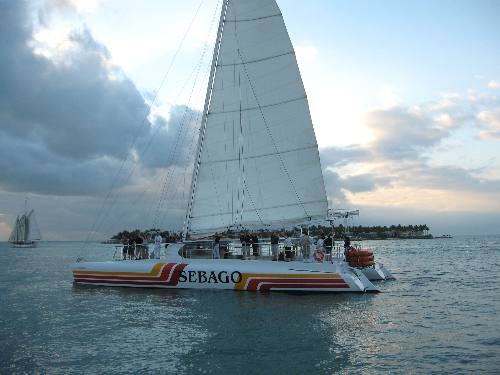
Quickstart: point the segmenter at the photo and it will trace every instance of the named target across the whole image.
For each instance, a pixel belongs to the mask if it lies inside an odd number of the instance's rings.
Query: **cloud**
[[[488,88],[493,89],[499,89],[500,87],[500,83],[494,80],[491,80],[488,84]]]
[[[440,122],[433,119],[426,113],[420,110],[409,109],[401,107],[393,107],[386,110],[378,110],[369,112],[366,117],[366,124],[372,130],[375,139],[369,147],[373,152],[381,157],[388,158],[408,159],[417,157],[422,150],[436,145],[448,132],[447,127],[443,127]]]
[[[321,148],[319,149],[321,161],[324,167],[340,167],[360,161],[364,161],[368,159],[372,156],[371,151],[358,145],[350,145],[352,146],[340,147],[335,147],[333,146]]]
[[[487,110],[480,112],[477,117],[481,124],[487,128],[487,130],[479,132],[482,139],[495,139],[500,140],[500,109],[496,109],[491,111]]]
[[[342,189],[340,178],[338,173],[330,169],[323,170],[323,175],[327,197],[329,202],[329,206],[334,207],[344,206],[347,202],[346,196]]]
[[[318,50],[316,46],[310,45],[306,45],[308,46],[297,46],[294,48],[297,59],[299,63],[299,67],[308,64],[315,62],[317,58],[318,54]]]
[[[105,46],[96,41],[88,29],[72,30],[68,35],[71,46],[58,55],[36,53],[37,44],[33,42],[34,26],[28,22],[32,17],[24,1],[0,3],[0,44],[3,48],[0,63],[0,161],[0,189],[58,195],[92,195],[104,192],[111,186],[115,173],[125,165],[125,174],[134,171],[133,177],[138,179],[153,173],[153,169],[177,165],[185,166],[192,157],[185,145],[193,142],[199,112],[183,106],[172,107],[169,121],[160,116],[148,116],[148,105],[136,87],[119,68],[110,64],[110,55]],[[73,7],[76,1],[56,1],[49,4],[54,7]]]
[[[357,193],[371,191],[375,190],[377,187],[386,185],[391,181],[388,177],[376,175],[377,174],[360,174],[356,175],[347,176],[341,179],[341,187],[353,193]]]
[[[0,214],[0,238],[4,238],[6,239],[9,237],[12,230],[12,229],[7,220],[4,216]]]
[[[331,201],[344,205],[378,206],[387,205],[417,208],[421,205],[425,205],[430,209],[434,205],[444,210],[449,209],[456,210],[462,206],[473,209],[480,196],[499,200],[500,180],[492,173],[489,178],[483,177],[489,174],[487,170],[466,168],[462,165],[436,165],[428,155],[442,146],[443,140],[452,139],[455,132],[463,130],[474,132],[483,129],[476,140],[498,138],[500,131],[500,116],[498,100],[489,93],[475,93],[474,99],[455,93],[443,95],[436,100],[426,102],[414,107],[396,106],[371,111],[365,114],[365,124],[374,134],[373,140],[365,144],[322,148],[320,152],[329,197]],[[481,198],[481,208],[487,209],[486,200]],[[334,188],[327,184],[335,184]]]

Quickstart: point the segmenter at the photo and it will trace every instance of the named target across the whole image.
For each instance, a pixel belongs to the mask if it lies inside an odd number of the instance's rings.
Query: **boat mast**
[[[197,150],[190,191],[190,196],[182,233],[182,239],[185,240],[189,231],[189,226],[196,189],[196,185],[199,171],[203,146],[207,123],[208,115],[215,77],[215,73],[220,50],[223,29],[229,0],[223,0],[216,41],[214,50],[209,78],[202,119],[199,132],[199,136]]]

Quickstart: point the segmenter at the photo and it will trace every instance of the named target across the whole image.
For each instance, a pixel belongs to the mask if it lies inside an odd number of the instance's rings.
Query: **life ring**
[[[320,250],[316,250],[313,254],[313,258],[318,262],[323,262],[324,256],[324,252]]]

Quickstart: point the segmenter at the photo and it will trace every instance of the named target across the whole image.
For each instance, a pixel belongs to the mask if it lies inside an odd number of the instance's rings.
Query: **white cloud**
[[[500,83],[494,80],[491,80],[488,84],[488,88],[493,89],[500,89]]]
[[[481,131],[480,134],[481,139],[500,139],[500,108],[492,111],[486,110],[479,113],[477,117],[480,122],[485,126],[487,130]]]
[[[500,180],[494,172],[500,167],[497,161],[500,157],[485,161],[492,154],[466,154],[458,162],[436,165],[428,155],[438,152],[443,141],[456,139],[462,142],[470,142],[470,138],[456,138],[456,134],[477,135],[478,125],[484,128],[476,142],[482,139],[500,138],[500,112],[497,99],[489,92],[475,93],[475,101],[459,93],[442,94],[440,98],[414,107],[396,106],[369,111],[365,117],[365,123],[373,133],[373,139],[369,143],[348,147],[325,148],[320,151],[323,167],[327,169],[325,181],[330,202],[344,202],[348,205],[363,208],[384,206],[405,209],[423,209],[435,212],[479,211],[498,212],[500,205],[487,202],[500,201]],[[465,162],[472,157],[478,158],[473,166],[465,167]],[[327,183],[335,183],[336,187],[329,187]],[[461,146],[456,152],[465,152]]]
[[[298,61],[299,67],[301,67],[307,64],[310,64],[315,62],[316,61],[318,54],[318,48],[312,45],[307,45],[309,46],[299,46],[295,47],[295,53]]]
[[[91,13],[96,11],[100,4],[101,0],[45,0],[45,10],[50,11],[58,10],[59,11],[67,11],[81,13]]]
[[[401,99],[396,92],[395,88],[391,86],[386,86],[381,88],[380,93],[380,94],[384,108],[389,108],[394,107],[400,105],[402,101]]]

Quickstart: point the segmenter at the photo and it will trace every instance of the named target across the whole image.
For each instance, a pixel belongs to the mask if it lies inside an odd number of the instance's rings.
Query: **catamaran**
[[[306,256],[277,260],[272,254],[259,251],[251,256],[243,251],[236,251],[242,244],[227,245],[228,251],[222,259],[213,259],[213,242],[191,240],[223,232],[279,228],[326,218],[327,200],[316,139],[309,110],[308,102],[295,55],[281,12],[275,0],[224,0],[221,12],[201,124],[189,198],[183,230],[184,242],[169,244],[165,250],[149,259],[132,259],[118,255],[119,261],[97,262],[78,262],[72,266],[75,283],[85,285],[168,288],[222,289],[256,291],[363,292],[379,290],[366,276],[364,267],[352,267],[342,259],[334,256],[313,258]],[[385,278],[380,268],[371,267],[367,274],[375,278]],[[150,258],[141,252],[140,258]]]
[[[36,247],[36,240],[40,240],[41,238],[40,232],[36,224],[34,217],[34,211],[33,209],[28,212],[27,206],[27,202],[25,202],[25,209],[23,213],[17,216],[15,224],[8,241],[14,247],[25,248],[29,248]]]

